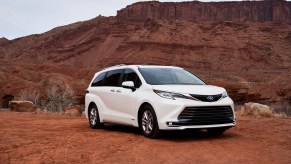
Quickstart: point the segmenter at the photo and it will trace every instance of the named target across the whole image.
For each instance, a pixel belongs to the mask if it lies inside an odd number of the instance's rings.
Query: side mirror
[[[134,86],[134,82],[132,81],[124,81],[121,86],[124,88],[126,88],[130,89],[134,92],[136,89]]]

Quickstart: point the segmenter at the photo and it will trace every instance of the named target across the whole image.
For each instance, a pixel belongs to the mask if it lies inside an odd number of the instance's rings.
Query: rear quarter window
[[[106,75],[107,72],[102,72],[104,73],[99,74],[94,80],[91,85],[92,87],[103,86],[104,86],[104,79]]]

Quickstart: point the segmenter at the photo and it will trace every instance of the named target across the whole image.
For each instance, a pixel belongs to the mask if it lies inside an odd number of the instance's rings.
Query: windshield
[[[145,80],[148,84],[155,85],[168,85],[166,84],[173,85],[205,85],[205,83],[197,77],[191,73],[183,69],[177,68],[139,68],[140,71]]]

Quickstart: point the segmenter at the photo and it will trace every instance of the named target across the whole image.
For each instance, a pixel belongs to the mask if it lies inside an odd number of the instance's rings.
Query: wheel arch
[[[142,110],[144,106],[149,105],[154,109],[152,105],[151,104],[147,102],[144,102],[140,105],[137,115],[138,126],[140,127],[140,118],[141,110]]]

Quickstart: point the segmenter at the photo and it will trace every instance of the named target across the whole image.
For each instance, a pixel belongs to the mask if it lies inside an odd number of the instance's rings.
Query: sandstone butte
[[[283,1],[254,1],[232,2],[183,2],[179,3],[150,1],[152,2],[138,2],[118,11],[117,16],[111,17],[99,16],[93,19],[55,28],[45,33],[32,35],[11,40],[0,38],[0,90],[1,106],[7,106],[8,99],[17,96],[21,90],[32,88],[44,92],[49,88],[48,81],[52,79],[57,80],[74,88],[78,100],[83,104],[84,98],[84,92],[94,73],[102,68],[116,64],[150,64],[175,65],[183,67],[195,73],[208,83],[226,87],[230,95],[237,103],[251,102],[291,103],[291,2]]]
[[[148,18],[158,19],[165,20],[179,20],[179,19],[195,21],[241,21],[264,22],[280,22],[291,23],[291,4],[288,2],[279,0],[275,1],[269,0],[271,1],[252,1],[230,2],[212,2],[206,3],[197,1],[176,3],[171,2],[161,3],[157,1],[147,2],[141,2],[131,5],[124,9],[118,11],[117,17],[119,20],[123,20],[133,22],[144,22]]]

